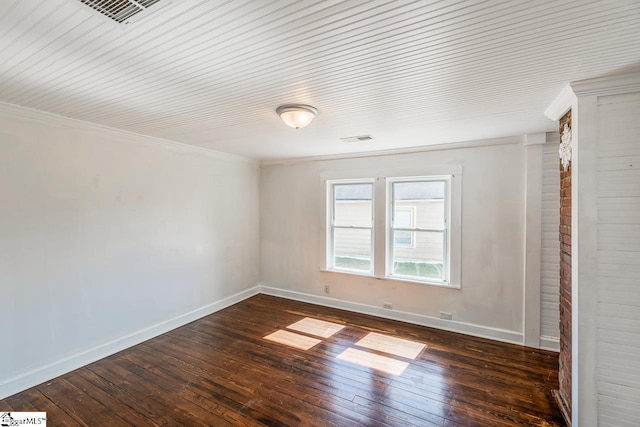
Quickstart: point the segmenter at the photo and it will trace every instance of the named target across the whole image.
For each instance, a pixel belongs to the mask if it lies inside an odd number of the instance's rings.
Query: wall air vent
[[[111,20],[121,24],[129,24],[137,20],[146,14],[149,9],[154,7],[161,0],[78,0],[82,3],[88,6]]]
[[[347,143],[358,142],[363,142],[373,140],[373,137],[370,135],[359,135],[361,136],[344,137],[339,139],[342,141]]]

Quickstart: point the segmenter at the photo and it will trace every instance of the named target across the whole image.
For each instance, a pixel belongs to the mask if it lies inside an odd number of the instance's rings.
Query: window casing
[[[326,197],[326,258],[324,270],[350,274],[369,275],[378,279],[397,280],[461,289],[461,277],[462,231],[461,226],[462,186],[462,165],[445,165],[426,168],[426,172],[435,172],[429,175],[412,175],[392,177],[381,177],[354,179],[332,179],[335,173],[327,173],[324,178]],[[371,197],[350,197],[351,210],[356,203],[360,203],[360,214],[350,219],[343,209],[350,198],[345,196],[345,185],[369,185]],[[360,250],[345,251],[345,236],[360,233]],[[434,187],[429,190],[420,186]],[[419,191],[415,194],[416,184]]]

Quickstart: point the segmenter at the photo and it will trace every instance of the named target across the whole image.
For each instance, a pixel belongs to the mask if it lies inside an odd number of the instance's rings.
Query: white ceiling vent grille
[[[114,21],[121,24],[127,24],[135,21],[131,18],[135,16],[136,20],[144,14],[150,8],[161,0],[78,0],[82,3],[90,7],[94,10]]]
[[[359,142],[363,142],[373,140],[373,137],[370,135],[359,135],[361,136],[356,136],[346,137],[340,138],[340,140],[346,143]]]

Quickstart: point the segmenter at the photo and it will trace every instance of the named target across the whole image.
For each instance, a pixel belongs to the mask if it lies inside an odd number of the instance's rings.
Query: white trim
[[[519,332],[449,320],[418,314],[386,309],[368,305],[294,291],[259,284],[251,288],[189,312],[117,339],[76,354],[12,378],[0,384],[0,400],[104,358],[221,310],[258,294],[262,294],[360,313],[453,332],[515,344],[522,345],[523,337]],[[557,352],[558,342],[552,338],[541,338],[540,347]]]
[[[389,276],[361,273],[357,271],[337,270],[329,270],[321,267],[320,272],[325,273],[334,273],[357,276],[367,277],[382,281],[389,281],[413,284],[435,286],[450,289],[461,289],[461,285],[453,285],[442,282],[438,282],[434,280],[427,280],[423,281],[417,280],[413,280],[406,276]]]
[[[284,159],[264,160],[260,161],[260,166],[284,165],[311,162],[328,161],[346,159],[366,158],[402,154],[411,154],[424,152],[449,150],[466,148],[485,147],[519,144],[523,143],[523,136],[520,135],[506,137],[482,140],[445,143],[393,149],[351,153],[328,155]]]
[[[46,124],[76,129],[81,131],[98,132],[103,135],[111,136],[122,140],[140,143],[152,144],[175,150],[182,152],[191,152],[222,160],[231,160],[251,163],[259,166],[258,160],[227,153],[212,150],[197,146],[164,139],[132,132],[98,124],[62,116],[55,114],[16,105],[4,102],[0,102],[0,115],[4,115],[21,119],[34,120]]]
[[[381,308],[369,305],[283,289],[260,284],[258,288],[260,293],[323,306],[346,310],[358,313],[376,316],[382,318],[396,320],[417,325],[435,328],[498,341],[522,345],[523,333],[508,330],[437,318],[425,315]]]
[[[571,237],[572,281],[571,285],[572,313],[571,360],[572,376],[571,413],[573,426],[581,426],[595,425],[594,420],[598,420],[597,357],[598,353],[597,324],[598,302],[598,199],[598,96],[579,96],[576,106],[572,107],[572,118],[574,143],[572,166],[572,212]]]
[[[524,245],[523,280],[524,284],[523,315],[523,329],[525,345],[534,347],[540,345],[541,319],[541,280],[542,250],[542,199],[543,177],[543,145],[546,140],[546,135],[542,133],[527,135],[527,144],[525,148],[525,166],[524,170],[525,192]],[[529,145],[529,141],[536,142]]]
[[[173,318],[156,324],[100,345],[75,354],[25,373],[20,374],[1,383],[0,384],[0,399],[2,399],[77,369],[158,336],[230,306],[259,293],[259,285],[248,289]]]
[[[442,164],[422,166],[411,166],[413,167],[401,166],[391,167],[387,168],[373,167],[358,169],[331,169],[323,170],[319,175],[319,179],[323,184],[327,181],[343,181],[347,182],[350,180],[357,182],[365,177],[378,181],[393,177],[404,177],[410,180],[414,177],[429,176],[436,176],[463,175],[463,168],[462,164],[456,163],[454,164]]]
[[[372,240],[372,271],[359,273],[382,279],[393,279],[408,282],[435,285],[460,289],[462,281],[462,257],[462,172],[464,167],[460,164],[430,166],[419,171],[415,167],[411,168],[402,167],[384,171],[387,176],[379,176],[381,171],[365,170],[350,170],[347,174],[330,171],[324,171],[319,177],[319,181],[324,187],[325,207],[323,211],[323,242],[325,250],[324,264],[319,269],[324,270],[342,272],[347,274],[351,272],[333,268],[332,237],[333,233],[332,218],[333,201],[332,188],[337,183],[373,183],[373,217]],[[449,267],[449,273],[448,282],[435,284],[431,281],[412,280],[406,277],[392,277],[387,275],[391,272],[389,253],[390,235],[388,223],[389,213],[390,187],[389,182],[424,180],[435,180],[444,179],[448,180],[448,202],[449,222],[447,247]],[[378,203],[381,198],[385,203]],[[363,176],[369,176],[369,178],[358,178]],[[379,232],[384,229],[384,234]]]
[[[575,101],[575,95],[572,89],[572,85],[566,85],[562,90],[547,108],[544,113],[546,117],[554,121],[558,121],[572,106]]]
[[[541,336],[540,339],[540,348],[546,350],[557,352],[559,352],[559,338]]]
[[[622,74],[611,76],[607,76],[577,81],[571,83],[570,85],[576,96],[592,96],[613,95],[640,91],[640,72]]]

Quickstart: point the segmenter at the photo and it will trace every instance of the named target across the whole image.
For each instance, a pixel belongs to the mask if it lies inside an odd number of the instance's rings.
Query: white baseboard
[[[544,337],[540,337],[540,347],[541,349],[559,352],[559,338],[547,337],[542,336]]]
[[[133,346],[182,326],[232,305],[259,293],[259,286],[251,288],[171,319],[143,329],[117,339],[57,361],[31,371],[24,373],[0,383],[0,400],[4,398],[62,375]]]
[[[82,352],[17,376],[0,383],[0,400],[4,398],[62,375],[177,328],[225,308],[260,293],[318,305],[326,306],[429,327],[515,344],[523,345],[522,333],[513,331],[442,319],[424,315],[395,310],[391,310],[369,305],[267,286],[260,284],[254,287],[192,311]],[[558,352],[559,345],[557,339],[542,337],[540,341],[541,348]]]
[[[389,319],[470,335],[514,344],[523,345],[523,335],[519,332],[442,319],[424,315],[381,308],[374,306],[294,291],[267,286],[262,284],[258,286],[260,293],[325,306],[346,310],[363,314],[367,314]]]

